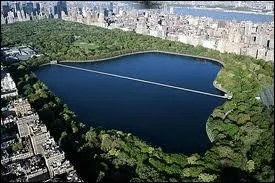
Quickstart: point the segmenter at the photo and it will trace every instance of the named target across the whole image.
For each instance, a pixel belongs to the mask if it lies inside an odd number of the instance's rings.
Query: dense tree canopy
[[[274,181],[274,110],[268,108],[255,98],[264,87],[272,85],[274,80],[274,68],[272,64],[246,56],[224,53],[204,48],[200,46],[196,47],[180,43],[118,30],[111,30],[60,20],[41,20],[28,22],[20,22],[9,25],[1,26],[1,45],[30,45],[39,50],[43,56],[9,66],[10,71],[17,84],[20,95],[27,97],[33,107],[37,110],[40,117],[45,123],[56,140],[66,152],[66,156],[72,161],[84,180],[95,181],[122,180],[135,182],[140,181],[200,181],[207,182],[211,181],[236,180],[244,179],[250,181],[255,179],[259,181]],[[134,135],[115,130],[106,130],[96,127],[89,128],[79,122],[75,114],[41,82],[31,72],[32,66],[37,66],[52,60],[70,60],[103,58],[141,50],[159,50],[203,56],[218,59],[224,61],[224,67],[217,77],[217,81],[224,88],[234,94],[233,98],[215,109],[207,122],[207,130],[213,145],[205,154],[173,154],[164,152],[159,148],[151,146]]]

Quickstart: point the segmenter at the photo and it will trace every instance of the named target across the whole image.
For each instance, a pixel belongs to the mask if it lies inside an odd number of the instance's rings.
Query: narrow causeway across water
[[[80,121],[91,127],[101,127],[107,130],[113,129],[122,131],[128,133],[132,133],[153,146],[160,147],[166,152],[201,153],[205,153],[206,149],[210,147],[211,143],[206,132],[206,124],[207,120],[215,108],[223,104],[227,99],[225,93],[215,87],[214,82],[222,66],[216,62],[185,56],[162,53],[149,52],[125,56],[97,62],[69,63],[63,62],[40,67],[34,72],[43,83],[57,96],[75,113]]]
[[[176,89],[190,92],[197,93],[210,96],[222,98],[226,98],[228,97],[224,96],[213,94],[206,92],[196,90],[180,87],[164,84],[156,82],[144,80],[130,77],[123,76],[115,74],[108,73],[94,70],[81,68],[77,67],[71,66],[60,64],[54,64],[62,67],[66,67],[68,68],[81,70],[83,71],[95,73],[115,77],[126,79],[140,82],[147,83],[160,86]]]

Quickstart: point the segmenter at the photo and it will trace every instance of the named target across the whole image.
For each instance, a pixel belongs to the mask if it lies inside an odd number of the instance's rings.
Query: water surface
[[[101,126],[107,129],[116,129],[133,133],[154,146],[161,147],[167,152],[186,152],[184,153],[204,152],[209,147],[210,143],[205,130],[206,121],[214,108],[224,103],[224,99],[154,85],[103,75],[53,65],[42,67],[35,71],[36,75],[58,96],[77,114],[80,120],[90,126]],[[203,91],[215,94],[224,94],[214,88],[212,84],[221,66],[213,62],[199,61],[193,58],[161,53],[146,53],[135,55],[122,57],[108,61],[90,63],[72,64],[66,64],[68,65],[131,77]]]
[[[187,7],[175,7],[174,9],[174,13],[180,15],[189,15],[201,17],[210,17],[217,20],[228,20],[247,21],[251,21],[257,23],[271,22],[274,21],[274,16],[272,15],[266,15],[249,13],[235,12],[227,12],[219,10],[199,9]]]

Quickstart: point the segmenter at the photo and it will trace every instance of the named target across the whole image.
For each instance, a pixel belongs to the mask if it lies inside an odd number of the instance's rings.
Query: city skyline
[[[27,3],[23,6],[21,11],[15,11],[16,7],[20,7],[18,3],[14,4],[13,12],[5,5],[2,15],[1,24],[12,23],[16,21],[23,21],[47,18],[60,19],[108,28],[110,29],[117,28],[127,31],[134,31],[138,33],[178,41],[196,46],[199,45],[223,52],[227,51],[232,53],[249,55],[261,59],[274,61],[274,37],[272,33],[274,29],[274,21],[267,23],[257,23],[249,21],[237,21],[231,20],[227,21],[210,18],[182,15],[176,15],[174,6],[165,5],[160,9],[146,10],[131,8],[127,5],[120,5],[120,2],[97,2],[94,4],[80,6],[74,2],[56,1],[48,6],[44,6],[40,3],[33,4]],[[86,2],[90,4],[95,2]],[[160,17],[165,15],[165,18]]]

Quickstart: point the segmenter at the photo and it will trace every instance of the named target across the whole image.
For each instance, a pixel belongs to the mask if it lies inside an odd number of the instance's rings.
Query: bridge
[[[146,80],[139,79],[125,76],[103,72],[94,70],[81,68],[77,67],[60,64],[56,63],[52,63],[53,65],[57,65],[63,67],[65,67],[73,69],[80,70],[93,73],[97,73],[98,74],[110,76],[119,78],[131,80],[140,82],[145,83],[156,85],[164,87],[176,89],[180,90],[185,91],[196,93],[211,96],[221,98],[226,98],[224,99],[230,98],[226,93],[224,96],[210,93],[196,90],[180,87],[160,83]]]

